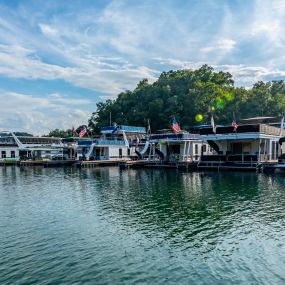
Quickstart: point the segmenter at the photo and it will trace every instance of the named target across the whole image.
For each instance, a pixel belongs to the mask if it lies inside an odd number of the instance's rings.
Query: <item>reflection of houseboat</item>
[[[146,131],[144,127],[135,127],[131,126],[115,125],[117,126],[103,127],[101,130],[101,134],[100,138],[88,139],[82,139],[78,141],[77,154],[77,160],[118,160],[129,159],[133,157],[137,157],[136,149],[139,145],[145,138]]]
[[[159,161],[164,163],[162,164],[192,163],[196,163],[200,158],[202,151],[206,154],[211,154],[212,152],[211,147],[206,143],[203,144],[200,138],[199,134],[181,133],[176,134],[172,133],[163,133],[161,134],[156,134],[150,135],[149,139],[150,147],[148,160],[152,162]]]
[[[274,122],[272,123],[268,122],[268,118],[266,118],[266,125],[263,118],[253,118],[249,120],[245,120],[246,124],[239,125],[235,132],[233,126],[217,127],[215,135],[211,127],[198,129],[195,131],[200,134],[201,141],[208,143],[214,150],[214,154],[212,155],[203,154],[198,164],[198,168],[207,169],[240,169],[255,170],[265,165],[277,163],[277,159],[279,152],[278,142],[281,134],[285,134],[285,132],[275,125],[280,126],[280,119],[278,123]]]
[[[63,150],[63,146],[59,138],[47,137],[20,136],[16,136],[16,135],[12,133],[0,136],[0,157],[1,161],[7,161],[12,160],[17,161],[22,160],[33,159],[37,160],[44,159],[50,159],[57,154]]]

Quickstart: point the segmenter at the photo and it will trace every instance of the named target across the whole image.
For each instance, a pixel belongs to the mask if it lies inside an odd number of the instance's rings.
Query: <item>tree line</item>
[[[178,121],[182,129],[185,130],[195,125],[210,124],[211,113],[214,114],[216,124],[226,125],[231,124],[234,115],[237,121],[243,118],[259,116],[283,116],[285,108],[285,85],[283,80],[277,80],[266,82],[260,81],[254,84],[251,88],[239,87],[235,87],[233,77],[229,72],[216,71],[210,66],[205,65],[195,70],[190,69],[162,72],[158,79],[153,83],[149,83],[147,79],[140,81],[132,92],[128,90],[119,94],[115,100],[108,100],[97,103],[95,111],[88,121],[88,127],[95,133],[99,133],[101,127],[110,125],[110,117],[112,123],[124,125],[145,126],[150,122],[152,132],[162,129],[169,129],[173,116]]]

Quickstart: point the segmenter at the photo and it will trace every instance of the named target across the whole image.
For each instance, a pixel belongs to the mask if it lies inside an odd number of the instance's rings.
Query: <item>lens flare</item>
[[[198,114],[195,116],[195,120],[198,122],[201,122],[203,119],[203,115],[202,114]]]
[[[216,100],[216,108],[219,110],[223,109],[225,105],[225,101],[221,98],[219,96]]]

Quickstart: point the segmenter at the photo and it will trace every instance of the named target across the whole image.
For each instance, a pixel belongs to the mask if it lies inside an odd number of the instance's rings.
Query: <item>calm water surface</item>
[[[183,173],[174,171],[146,170],[127,170],[121,171],[117,168],[106,168],[81,170],[70,168],[62,169],[24,169],[9,167],[0,169],[0,284],[176,284],[285,284],[285,176],[268,176],[252,173]]]

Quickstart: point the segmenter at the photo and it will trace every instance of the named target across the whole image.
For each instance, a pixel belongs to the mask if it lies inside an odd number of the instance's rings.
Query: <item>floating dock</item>
[[[18,164],[19,166],[26,167],[40,166],[47,167],[67,166],[71,166],[75,164],[77,162],[74,160],[24,160],[26,161],[19,161]]]
[[[125,160],[94,160],[90,161],[78,161],[76,162],[76,166],[80,168],[92,168],[102,166],[117,166],[121,163],[125,163],[127,161]]]
[[[197,163],[189,162],[174,162],[166,163],[158,161],[139,160],[136,160],[132,161],[127,161],[123,163],[120,163],[119,165],[121,169],[138,168],[165,168],[178,169],[189,170],[193,171],[197,169]]]
[[[45,161],[44,166],[45,167],[51,167],[68,166],[72,166],[76,164],[76,162],[73,158],[73,160],[57,160]]]
[[[203,170],[222,171],[238,171],[257,172],[273,172],[275,171],[275,167],[277,163],[272,162],[248,163],[225,163],[221,164],[214,162],[200,162],[202,163],[198,163],[197,169],[203,171]]]
[[[4,161],[0,161],[0,166],[6,166],[13,165],[17,165],[18,161],[16,160],[2,160]]]
[[[141,160],[104,160],[82,161],[78,161],[74,160],[22,160],[24,161],[8,160],[0,161],[0,166],[11,166],[16,165],[22,167],[33,167],[37,166],[46,167],[55,167],[76,166],[79,168],[93,168],[97,167],[118,166],[122,169],[134,169],[143,168],[166,169],[176,169],[190,171],[234,171],[257,172],[263,172],[270,173],[275,172],[277,164],[276,162],[250,163],[225,163],[221,164],[216,162],[204,161],[199,163],[193,162],[185,162],[181,161],[173,162],[168,162]]]
[[[158,168],[175,169],[192,171],[196,171],[197,169],[197,163],[193,162],[189,162],[177,161],[178,162],[161,163],[163,164],[156,163],[152,163],[152,162],[145,164],[145,167],[150,168]]]

